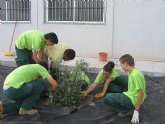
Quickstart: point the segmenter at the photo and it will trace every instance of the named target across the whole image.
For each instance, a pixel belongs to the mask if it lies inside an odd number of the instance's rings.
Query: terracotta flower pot
[[[99,61],[102,62],[106,62],[107,60],[108,53],[104,52],[100,52],[98,53]]]

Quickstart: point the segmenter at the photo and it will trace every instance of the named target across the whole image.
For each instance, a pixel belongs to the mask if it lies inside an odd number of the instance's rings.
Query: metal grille
[[[49,22],[50,23],[54,22],[65,23],[99,23],[101,24],[105,22],[105,10],[106,0],[44,0],[44,6],[45,13],[44,18],[45,16],[45,22]]]
[[[1,12],[0,16],[1,14],[0,18],[1,22],[30,22],[31,20],[31,1],[29,0],[2,0],[1,3]]]

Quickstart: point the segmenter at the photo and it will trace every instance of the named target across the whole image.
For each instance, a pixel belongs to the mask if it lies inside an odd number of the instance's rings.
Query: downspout
[[[112,18],[113,18],[112,21],[112,48],[111,46],[112,52],[112,58],[114,58],[114,21],[115,7],[115,0],[113,0],[113,11],[112,15],[113,13]]]
[[[36,0],[37,5],[36,9],[37,7],[37,20],[36,18],[37,22],[36,21],[37,24],[37,31],[38,29],[38,0]]]

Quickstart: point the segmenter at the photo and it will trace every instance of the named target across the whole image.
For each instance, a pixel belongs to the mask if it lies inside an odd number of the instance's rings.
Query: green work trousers
[[[129,111],[135,108],[131,101],[127,96],[122,93],[107,93],[104,98],[104,102],[112,106],[115,110],[115,111],[124,113]]]
[[[15,46],[16,53],[17,57],[15,60],[16,60],[17,67],[28,64],[35,64],[35,62],[32,57],[32,50],[24,49],[19,49]]]
[[[3,103],[3,109],[4,109],[3,113],[8,114],[14,114],[19,112],[20,107],[24,108],[25,109],[32,109],[32,108],[36,103],[38,99],[39,101],[40,96],[44,89],[44,85],[45,85],[43,81],[41,80],[36,79],[36,80],[31,81],[24,84],[19,88],[18,89],[11,87],[6,90],[4,90],[4,95],[5,93],[6,97],[12,100],[13,100],[13,102]]]
[[[118,77],[114,80],[111,82],[110,81],[110,85],[108,87],[107,92],[116,93],[121,93],[128,90],[128,77],[126,76],[120,76]]]

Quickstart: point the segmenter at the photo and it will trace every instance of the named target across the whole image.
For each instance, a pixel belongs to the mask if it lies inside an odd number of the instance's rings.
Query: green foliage
[[[51,74],[53,74],[55,76],[59,86],[55,91],[51,92],[49,96],[50,100],[53,105],[67,107],[74,106],[78,106],[81,102],[83,100],[83,96],[81,94],[82,79],[81,75],[83,71],[86,75],[88,71],[88,66],[90,65],[83,60],[79,60],[81,61],[77,61],[75,67],[73,69],[69,69],[67,66],[63,66],[58,63],[59,62],[54,62],[53,65],[54,66],[52,70],[51,69]]]

